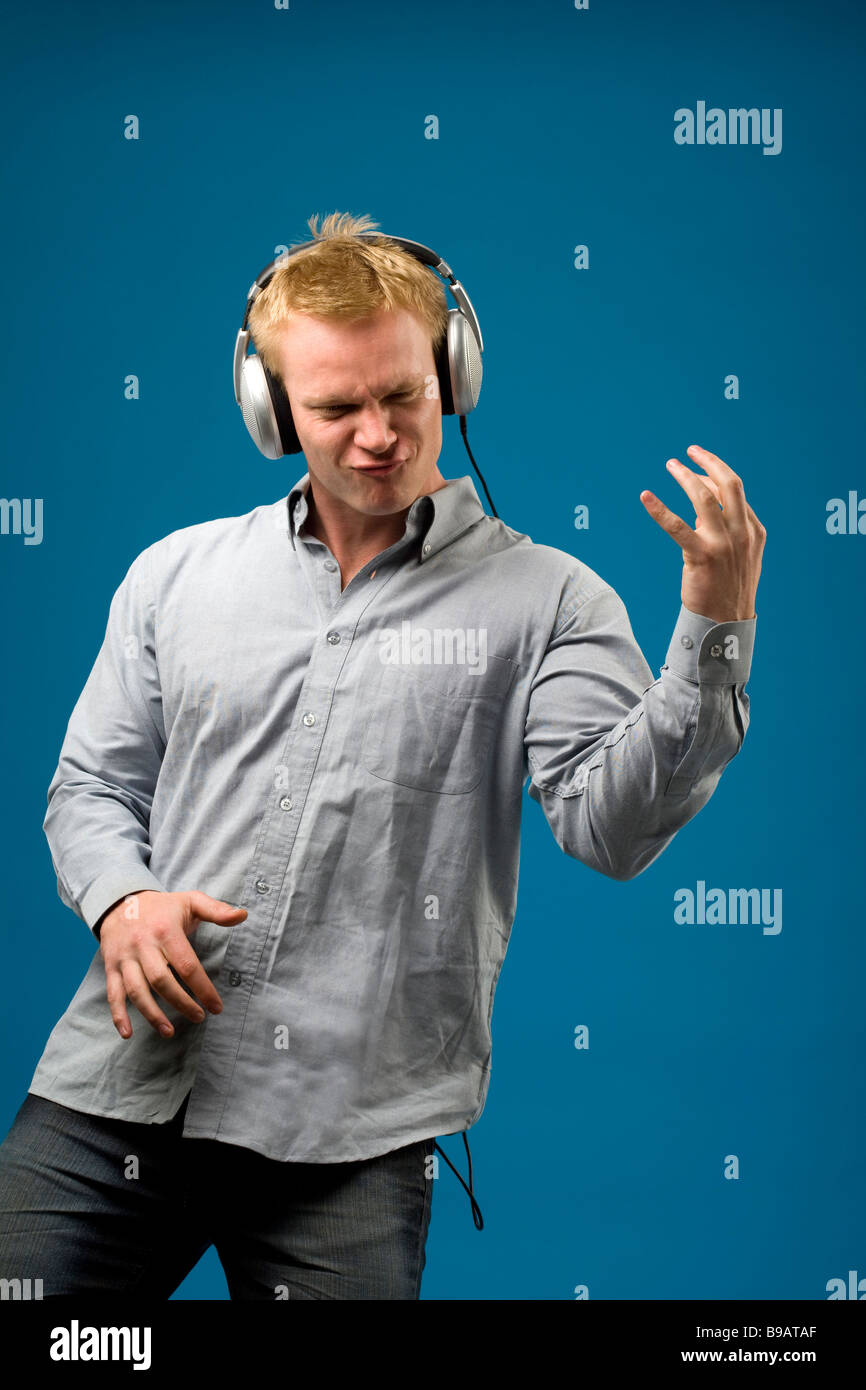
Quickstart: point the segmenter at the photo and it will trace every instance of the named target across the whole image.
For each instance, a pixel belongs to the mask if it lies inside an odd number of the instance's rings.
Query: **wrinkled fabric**
[[[253,511],[176,530],[137,555],[112,599],[104,642],[72,714],[50,787],[44,827],[62,901],[93,930],[106,910],[135,890],[198,890],[247,909],[247,919],[233,929],[202,921],[190,940],[223,999],[223,1012],[195,1025],[159,998],[177,1033],[165,1040],[128,1004],[134,1036],[122,1040],[111,1019],[99,950],[39,1060],[29,1091],[83,1112],[143,1122],[165,1122],[190,1093],[183,1134],[234,1143],[284,1161],[341,1162],[371,1157],[427,1137],[464,1131],[482,1114],[489,1083],[493,997],[514,920],[523,790],[541,806],[560,849],[597,872],[625,881],[642,872],[707,801],[749,728],[748,679],[756,619],[721,624],[681,606],[663,667],[654,680],[615,590],[583,562],[487,516],[468,475],[412,503],[401,538],[363,567],[344,589],[332,552],[306,530],[308,474],[284,498]]]

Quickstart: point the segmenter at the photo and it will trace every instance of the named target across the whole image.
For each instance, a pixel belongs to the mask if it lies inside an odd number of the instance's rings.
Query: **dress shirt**
[[[720,623],[681,607],[660,676],[654,680],[616,591],[582,561],[487,516],[469,476],[413,501],[402,537],[363,566],[345,587],[331,550],[306,529],[308,474],[285,497],[241,515],[179,528],[136,556],[112,599],[103,645],[72,713],[51,785],[44,825],[61,899],[93,930],[109,907],[138,890],[199,890],[249,911],[234,928],[201,921],[190,941],[223,999],[223,1012],[194,1024],[160,998],[176,1036],[166,1040],[129,1004],[134,1036],[122,1040],[111,1018],[100,951],[44,1048],[29,1090],[77,1110],[140,1122],[166,1121],[191,1091],[183,1133],[243,1146],[278,1160],[328,1163],[369,1158],[426,1137],[460,1132],[479,1119],[489,1088],[493,997],[515,914],[523,790],[540,805],[562,851],[604,875],[627,881],[644,870],[706,802],[744,739],[749,719],[748,678],[756,619]]]

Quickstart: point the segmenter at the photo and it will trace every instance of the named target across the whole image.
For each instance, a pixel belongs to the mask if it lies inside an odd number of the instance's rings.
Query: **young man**
[[[643,504],[684,553],[681,605],[662,674],[654,681],[615,590],[584,564],[485,515],[470,477],[446,480],[438,469],[443,427],[435,358],[448,315],[442,283],[395,244],[358,239],[370,221],[332,213],[310,247],[288,259],[256,301],[249,322],[261,361],[284,383],[309,470],[280,502],[171,533],[136,557],[112,601],[105,641],[69,723],[44,822],[62,898],[93,930],[101,943],[82,985],[52,1034],[0,1156],[4,1185],[0,1277],[42,1277],[45,1293],[171,1293],[211,1242],[220,1254],[233,1298],[418,1298],[430,1209],[433,1136],[467,1129],[481,1116],[490,1076],[490,1013],[515,909],[521,808],[526,779],[564,853],[623,881],[643,871],[707,801],[746,733],[755,598],[765,534],[731,468],[703,448],[689,450],[707,476],[670,464],[697,511],[694,531],[647,492]]]

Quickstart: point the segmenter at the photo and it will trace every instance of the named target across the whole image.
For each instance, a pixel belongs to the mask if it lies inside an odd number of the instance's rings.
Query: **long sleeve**
[[[659,678],[655,681],[633,634],[624,603],[609,585],[575,601],[563,599],[553,633],[532,683],[525,732],[525,764],[530,777],[529,795],[540,804],[562,851],[603,874],[621,880],[633,879],[655,860],[675,835],[709,800],[725,767],[741,748],[749,723],[749,699],[744,689],[750,670],[756,618],[719,624],[682,606]]]
[[[48,809],[43,823],[62,901],[94,930],[104,912],[130,892],[163,887],[150,872],[149,817],[166,743],[155,645],[154,606],[150,588],[150,556],[146,549],[132,563],[111,602],[105,637],[90,674],[70,717],[57,768],[48,789]]]

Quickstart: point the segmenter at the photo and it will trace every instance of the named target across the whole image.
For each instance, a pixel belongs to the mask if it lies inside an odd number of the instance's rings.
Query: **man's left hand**
[[[676,459],[668,460],[667,467],[692,500],[696,515],[695,531],[649,491],[642,492],[639,496],[649,514],[682,548],[684,565],[681,598],[685,608],[721,623],[755,618],[755,599],[767,531],[746,500],[741,478],[716,455],[694,444],[686,451],[694,462],[705,469],[707,476],[697,475]]]

